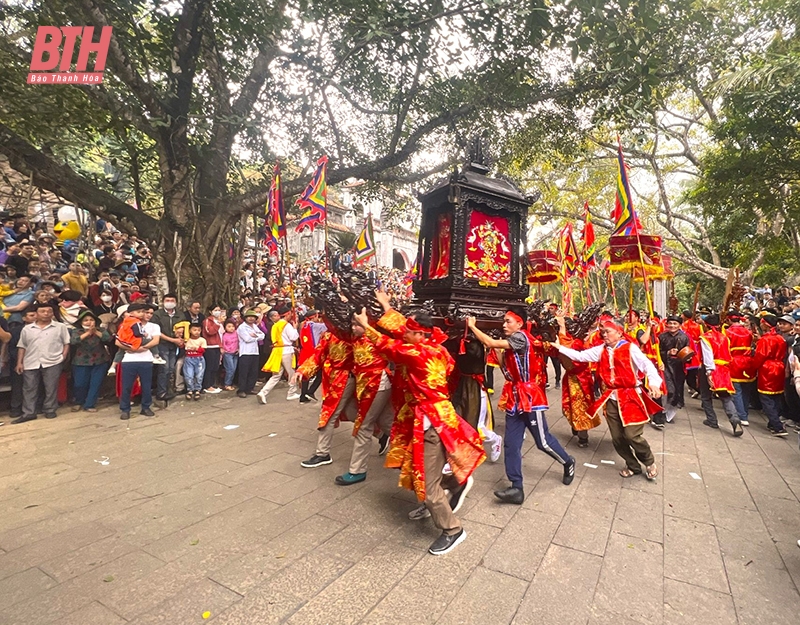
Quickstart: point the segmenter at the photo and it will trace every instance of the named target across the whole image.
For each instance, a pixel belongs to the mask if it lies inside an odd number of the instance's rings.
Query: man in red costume
[[[367,464],[373,432],[378,428],[382,434],[379,455],[386,449],[392,425],[393,413],[389,400],[392,392],[387,360],[379,353],[371,341],[364,336],[364,328],[358,323],[354,321],[352,325],[355,386],[357,413],[352,433],[355,439],[348,472],[335,478],[335,483],[342,486],[355,484],[366,480]]]
[[[760,325],[763,332],[756,345],[755,355],[752,362],[753,371],[748,370],[748,374],[753,375],[757,370],[757,387],[763,410],[768,419],[768,429],[775,436],[784,437],[788,434],[780,420],[779,415],[781,404],[781,396],[784,390],[785,367],[784,362],[787,355],[787,345],[785,339],[775,331],[778,319],[775,315],[768,314],[763,316],[760,321]]]
[[[521,447],[526,428],[531,432],[538,449],[546,453],[563,465],[563,484],[570,485],[574,478],[575,459],[568,454],[549,430],[545,415],[548,405],[545,393],[546,374],[544,370],[544,344],[525,330],[523,317],[511,309],[504,314],[503,329],[504,339],[494,339],[477,328],[475,317],[467,317],[467,326],[485,347],[502,351],[498,359],[506,381],[497,407],[506,411],[506,424],[504,444],[504,455],[506,474],[512,486],[493,492],[504,503],[522,504],[524,500]]]
[[[404,451],[399,486],[414,490],[420,500],[424,501],[436,526],[442,530],[442,535],[429,547],[429,554],[438,555],[448,553],[465,539],[466,533],[453,511],[461,505],[452,506],[451,501],[453,497],[463,500],[472,482],[471,474],[486,458],[480,435],[457,415],[449,399],[448,378],[454,367],[454,360],[433,336],[435,332],[431,319],[419,312],[412,319],[406,319],[404,337],[402,341],[383,335],[370,326],[366,311],[362,310],[354,319],[365,328],[365,335],[384,357],[405,368],[414,416],[413,422],[397,423],[393,429],[392,450],[398,452],[397,440],[410,440]],[[450,464],[452,475],[443,476],[442,471],[446,462]],[[443,483],[450,490],[451,500],[444,494]]]
[[[685,364],[686,378],[686,382],[692,391],[692,398],[698,397],[698,384],[697,380],[699,368],[701,364],[701,351],[699,343],[702,332],[702,327],[695,321],[693,312],[688,310],[682,311],[683,322],[681,328],[688,337],[690,341],[689,345],[694,352],[694,356]]]
[[[727,315],[727,319],[732,324],[724,331],[730,342],[731,361],[730,372],[734,388],[736,392],[733,399],[740,422],[744,426],[749,426],[749,407],[752,395],[757,392],[755,375],[756,370],[752,363],[753,357],[753,334],[749,327],[749,320],[739,312],[732,312]]]
[[[642,473],[641,464],[645,465],[646,477],[653,481],[658,474],[653,453],[643,434],[644,426],[649,420],[649,415],[660,410],[660,406],[651,400],[660,398],[662,381],[656,368],[635,343],[623,338],[624,328],[615,322],[606,320],[602,323],[601,332],[604,344],[580,352],[557,344],[558,351],[575,362],[598,362],[597,374],[600,379],[602,394],[594,406],[594,415],[604,409],[615,450],[625,461],[627,466],[619,473],[624,479]],[[649,396],[643,393],[639,377],[642,372],[648,381]]]
[[[323,335],[312,356],[299,367],[293,379],[294,385],[303,379],[310,379],[321,369],[323,393],[323,399],[318,424],[318,439],[314,455],[309,459],[301,462],[301,467],[312,468],[333,463],[330,453],[334,431],[344,413],[349,418],[355,417],[355,381],[351,373],[354,366],[352,340],[336,330],[331,330]]]
[[[655,315],[649,319],[645,317],[645,321],[640,323],[637,327],[630,330],[630,334],[635,337],[642,352],[652,362],[659,372],[659,375],[662,379],[662,385],[661,389],[662,396],[668,392],[663,380],[665,380],[664,367],[661,357],[658,342],[658,336],[663,330],[659,319]],[[663,429],[666,421],[666,416],[663,410],[652,415],[650,423],[655,429]],[[662,399],[658,398],[657,403],[662,404]],[[637,313],[637,320],[643,317]],[[645,380],[645,387],[648,391],[647,384]]]
[[[733,429],[733,434],[736,438],[744,433],[732,397],[735,393],[729,367],[731,359],[729,339],[720,332],[720,317],[716,314],[709,314],[703,321],[708,330],[701,335],[700,343],[703,363],[698,376],[698,386],[700,393],[701,404],[706,416],[702,424],[718,430],[719,425],[712,401],[714,394],[721,399],[726,413]]]

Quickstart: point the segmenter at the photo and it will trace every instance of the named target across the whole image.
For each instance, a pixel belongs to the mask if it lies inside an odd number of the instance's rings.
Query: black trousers
[[[250,355],[240,355],[238,363],[239,387],[239,392],[250,393],[253,391],[258,377],[259,367],[259,355],[254,354]]]
[[[205,367],[202,386],[204,390],[212,387],[216,387],[218,383],[219,375],[221,352],[220,347],[214,348],[207,348],[204,353]]]
[[[318,373],[310,380],[306,380],[304,377],[301,383],[301,396],[305,398],[309,395],[313,395],[319,387],[321,383],[322,379],[321,375]]]
[[[561,363],[557,356],[549,356],[548,358],[553,364],[554,371],[555,375],[555,385],[560,385],[562,376]]]

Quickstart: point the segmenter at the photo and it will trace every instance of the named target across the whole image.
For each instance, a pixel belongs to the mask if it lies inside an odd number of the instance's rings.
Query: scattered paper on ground
[[[701,480],[701,478],[698,474],[694,472],[690,472],[689,474],[693,479],[697,480]]]
[[[223,429],[227,430],[231,430],[239,428],[239,425],[231,424],[223,427]]]
[[[278,434],[274,432],[268,435],[268,437],[274,437]]]
[[[104,466],[110,465],[110,461],[109,457],[103,456],[102,456],[100,460],[94,460],[95,463],[98,463]]]
[[[615,461],[611,460],[602,460],[600,462],[603,464],[615,465]]]
[[[598,465],[593,464],[589,463],[583,463],[585,467],[591,468],[594,469],[598,468]]]

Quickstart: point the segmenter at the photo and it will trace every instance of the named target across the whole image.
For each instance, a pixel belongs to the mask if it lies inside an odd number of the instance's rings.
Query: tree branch
[[[119,224],[120,229],[152,242],[158,240],[161,232],[160,221],[133,207],[109,193],[98,188],[66,165],[60,164],[24,140],[4,124],[0,123],[0,153],[7,157],[12,168],[26,175],[33,174],[33,185],[45,189],[94,214]]]

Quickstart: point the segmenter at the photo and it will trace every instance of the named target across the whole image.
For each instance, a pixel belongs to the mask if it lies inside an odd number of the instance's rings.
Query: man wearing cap
[[[731,378],[736,392],[732,399],[742,426],[749,426],[749,407],[752,396],[757,391],[755,377],[756,371],[752,364],[753,356],[753,334],[749,328],[750,324],[748,318],[736,311],[732,311],[725,317],[730,323],[725,332],[730,344],[731,361],[730,368]]]
[[[504,339],[493,339],[476,327],[476,318],[467,317],[467,326],[484,346],[496,350],[503,350],[498,356],[501,370],[506,381],[497,407],[506,411],[506,424],[504,448],[505,468],[511,487],[493,492],[503,503],[523,504],[524,499],[521,446],[526,428],[532,434],[537,448],[550,456],[563,466],[562,482],[566,485],[571,484],[574,478],[575,459],[568,454],[549,430],[545,415],[548,405],[543,382],[544,346],[541,340],[535,338],[525,330],[523,317],[515,311],[509,309],[504,316],[503,327]]]
[[[594,407],[594,415],[604,409],[615,450],[626,461],[626,467],[619,472],[622,477],[627,478],[643,473],[640,465],[644,463],[647,479],[654,480],[658,474],[654,456],[648,443],[643,435],[644,426],[661,407],[651,400],[661,397],[661,378],[657,369],[636,344],[623,337],[624,327],[615,321],[606,320],[601,324],[602,345],[579,351],[556,344],[557,350],[575,362],[598,362],[597,374],[601,382],[601,395]],[[640,373],[648,380],[649,395],[644,393],[640,381]]]
[[[684,362],[677,357],[680,350],[689,346],[689,338],[681,329],[681,320],[678,316],[672,315],[666,318],[666,330],[658,336],[658,347],[663,365],[664,380],[666,385],[667,395],[665,404],[666,423],[672,423],[678,410],[684,406],[684,389],[685,375]]]
[[[238,366],[239,384],[238,397],[245,398],[249,394],[254,394],[253,390],[258,377],[259,342],[266,337],[257,324],[259,313],[251,309],[244,312],[244,322],[238,326],[236,331],[239,339],[239,355]]]
[[[763,410],[768,420],[768,429],[774,436],[783,437],[789,435],[780,420],[781,396],[785,389],[785,361],[787,357],[787,345],[785,339],[775,331],[778,319],[775,315],[768,314],[761,316],[760,325],[763,332],[756,345],[756,351],[751,365],[757,374],[757,387]]]
[[[733,429],[733,436],[738,437],[743,434],[742,426],[732,397],[735,393],[730,371],[731,356],[729,339],[720,330],[721,319],[716,313],[705,316],[704,324],[708,330],[701,336],[700,343],[703,363],[698,376],[698,384],[702,408],[706,416],[702,424],[718,430],[719,424],[713,405],[713,397],[716,396],[721,399],[724,409]]]
[[[117,340],[116,344],[124,353],[120,366],[122,381],[120,396],[120,419],[125,420],[130,419],[131,399],[134,383],[138,377],[141,389],[141,406],[140,414],[146,417],[154,417],[156,413],[152,412],[152,376],[154,355],[151,349],[159,344],[161,337],[161,330],[158,324],[151,322],[156,307],[151,304],[137,302],[128,306],[127,313],[143,310],[142,327],[144,335],[141,346],[137,349],[133,349]]]

